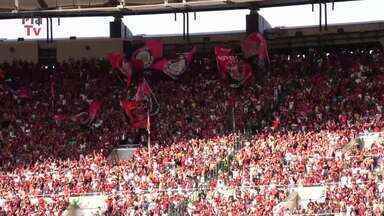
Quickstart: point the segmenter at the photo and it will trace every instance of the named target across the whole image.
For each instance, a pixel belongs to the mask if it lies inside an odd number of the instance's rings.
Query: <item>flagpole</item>
[[[236,100],[235,100],[232,105],[232,119],[233,133],[237,132],[236,131],[236,119],[235,114]]]
[[[148,143],[147,144],[149,155],[149,163],[151,163],[151,140],[150,133],[151,135],[150,130],[150,117],[149,110],[148,108],[147,115],[147,132],[148,136],[147,141]]]
[[[235,113],[235,105],[233,105],[232,108],[232,122],[233,126],[232,124],[233,130],[234,134],[236,130],[236,126]]]

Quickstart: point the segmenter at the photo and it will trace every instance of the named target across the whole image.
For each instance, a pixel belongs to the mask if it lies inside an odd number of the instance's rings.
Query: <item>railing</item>
[[[180,192],[187,197],[186,199],[176,206],[172,204],[168,209],[168,215],[186,215],[189,198],[191,193],[196,192],[205,193],[211,189],[207,187],[196,187],[198,188],[180,189],[155,189],[150,191],[148,190],[144,190],[139,193],[136,192],[135,195],[144,195],[149,193],[158,192],[171,192],[176,193]],[[250,189],[254,189],[267,188],[271,186],[275,186],[278,188],[285,190],[292,190],[293,188],[302,187],[298,184],[294,185],[282,185],[270,184],[268,185],[241,186],[233,188],[229,187],[226,188],[230,189],[234,189],[235,191],[242,190],[246,191],[250,191]],[[115,192],[105,193],[97,192],[78,194],[71,194],[72,197],[83,196],[107,196],[112,197],[124,195],[124,193],[128,193],[128,191],[117,191]],[[324,186],[328,191],[330,186],[336,186],[340,185],[340,182],[329,182],[327,183],[311,185],[305,185],[309,187],[318,186]],[[28,196],[31,198],[45,197],[48,198],[55,196],[65,196],[63,195],[46,195],[42,196]],[[320,213],[318,214],[309,214],[312,215],[329,215],[333,213]],[[356,184],[363,185],[371,181],[362,181]],[[296,214],[299,215],[307,215],[305,214]],[[380,181],[379,184],[384,182]]]

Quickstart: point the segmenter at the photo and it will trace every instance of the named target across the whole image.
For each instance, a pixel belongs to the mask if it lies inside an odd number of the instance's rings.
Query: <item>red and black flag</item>
[[[146,41],[144,46],[138,49],[134,52],[132,56],[132,60],[138,60],[142,62],[143,64],[143,68],[145,69],[149,69],[155,61],[163,57],[163,44],[161,41],[157,40],[150,40]]]
[[[158,104],[156,99],[147,81],[144,78],[138,85],[136,94],[133,99],[129,100],[124,100],[120,101],[120,105],[124,111],[130,122],[130,123],[133,128],[146,128],[147,126],[148,116],[156,113],[158,108]]]
[[[245,61],[240,59],[236,56],[233,53],[232,49],[227,48],[219,46],[218,45],[215,49],[216,58],[218,70],[222,77],[222,78],[227,79],[232,81],[234,85],[238,86],[246,84],[252,77],[253,75],[253,71],[251,65]]]
[[[108,59],[112,67],[112,69],[120,69],[122,65],[123,60],[124,58],[122,54],[117,52],[112,52],[114,53],[109,53],[107,56]]]
[[[178,79],[188,68],[192,62],[194,56],[196,52],[196,47],[194,47],[191,51],[182,54],[178,56],[178,58],[170,60],[164,59],[162,59],[154,63],[151,68],[155,70],[162,71],[173,79]]]
[[[130,124],[133,128],[146,128],[147,126],[147,117],[148,113],[144,103],[142,101],[130,100],[122,100],[121,102],[120,100],[120,105],[124,111],[129,120]]]
[[[266,39],[264,38],[262,34],[258,33],[251,33],[242,43],[242,45],[241,45],[244,56],[247,59],[256,56],[260,59],[258,60],[263,60],[269,62],[268,48]]]

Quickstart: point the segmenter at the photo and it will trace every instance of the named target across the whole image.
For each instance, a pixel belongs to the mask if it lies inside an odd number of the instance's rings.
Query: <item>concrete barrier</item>
[[[134,148],[122,147],[121,148],[117,148],[112,150],[112,151],[108,157],[109,160],[117,161],[120,160],[126,160],[130,158],[136,150],[138,148]]]
[[[107,208],[108,207],[106,202],[107,198],[107,196],[99,195],[86,195],[84,196],[72,197],[68,200],[70,204],[64,215],[71,216],[87,216],[102,215],[106,212]]]

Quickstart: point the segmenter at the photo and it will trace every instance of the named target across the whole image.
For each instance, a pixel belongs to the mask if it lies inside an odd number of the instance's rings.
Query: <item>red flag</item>
[[[228,75],[235,81],[242,85],[246,83],[252,76],[253,75],[252,70],[252,68],[250,64],[242,60],[239,60],[233,53],[231,49],[222,47],[215,47],[215,51],[217,63],[218,65],[218,69],[221,74],[223,78],[228,78]]]
[[[154,60],[153,56],[152,55],[147,47],[142,47],[134,52],[132,56],[132,61],[134,61],[134,60],[142,62],[144,70],[150,67],[153,64]]]
[[[192,63],[193,58],[196,52],[196,47],[193,47],[193,49],[191,51],[184,53],[181,55],[176,59],[168,61],[166,65],[164,67],[163,72],[169,76],[174,79],[176,79],[182,75],[186,71],[187,71],[188,66]]]
[[[215,49],[215,55],[218,56],[222,56],[233,55],[233,53],[232,49],[221,46],[216,46]]]
[[[123,100],[125,101],[120,101],[120,105],[128,116],[129,117],[132,119],[133,118],[131,114],[132,110],[136,109],[138,107],[138,103],[137,101],[129,100]]]
[[[179,59],[172,60],[168,61],[166,65],[164,67],[163,72],[169,76],[174,79],[176,79],[182,75],[187,69],[188,65],[186,59],[183,57],[179,57]]]
[[[269,62],[268,50],[267,43],[266,39],[264,38],[262,34],[258,33],[252,33],[243,41],[242,45],[242,49],[245,58],[249,58],[256,55],[260,58],[258,59],[266,60]]]
[[[152,91],[149,85],[145,79],[143,79],[143,81],[138,85],[136,94],[133,100],[140,101],[144,100],[151,95]]]
[[[157,70],[160,71],[164,71],[164,70],[169,63],[169,60],[168,60],[164,58],[164,59],[159,60],[154,63],[151,67],[151,69]]]
[[[188,64],[192,63],[192,61],[196,52],[197,52],[197,49],[195,45],[191,51],[184,54],[185,57]]]
[[[137,119],[137,120],[133,122],[131,126],[134,128],[146,128],[147,122],[145,118],[141,118]]]
[[[92,101],[89,107],[89,117],[91,121],[95,119],[101,108],[102,104],[102,102],[97,100]]]
[[[143,64],[143,68],[146,69],[151,67],[155,60],[161,58],[163,55],[163,44],[161,41],[157,40],[149,40],[148,42],[147,40],[145,46],[135,51],[132,56],[132,60],[140,60]]]
[[[158,40],[149,40],[147,41],[146,42],[146,46],[150,51],[154,59],[157,59],[162,57],[163,55],[163,45],[162,41]]]
[[[122,108],[128,117],[133,128],[145,128],[146,126],[145,109],[140,105],[143,105],[139,102],[134,100],[124,100],[119,102]]]
[[[123,56],[121,53],[115,52],[113,53],[109,53],[107,57],[113,69],[117,69],[121,67],[122,66]]]
[[[124,111],[128,117],[133,128],[144,128],[148,127],[146,117],[149,111],[148,109],[149,109],[146,105],[145,101],[152,93],[152,91],[149,85],[146,81],[145,78],[138,86],[136,94],[133,100],[128,100],[120,101],[120,104]]]
[[[132,68],[137,72],[142,72],[144,69],[144,64],[141,60],[133,59],[131,60]]]
[[[153,65],[153,69],[159,70],[162,71],[169,76],[174,79],[176,79],[182,75],[187,69],[188,67],[192,62],[194,55],[196,52],[196,48],[195,46],[192,50],[179,56],[177,59],[169,60],[164,59],[157,62]]]
[[[215,52],[218,70],[223,78],[226,78],[230,68],[236,65],[238,60],[237,59],[233,54],[231,49],[219,46],[216,46],[215,48]]]

